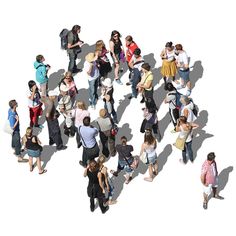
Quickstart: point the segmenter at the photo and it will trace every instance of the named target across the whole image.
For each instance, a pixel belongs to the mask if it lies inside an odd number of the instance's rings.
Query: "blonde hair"
[[[105,118],[107,113],[106,109],[102,108],[104,109],[100,109],[99,114],[100,117]]]
[[[84,102],[82,101],[78,101],[76,105],[78,106],[76,107],[83,110],[87,110],[87,108]]]
[[[101,154],[98,158],[97,161],[99,165],[103,164],[106,160],[106,159],[105,155]]]
[[[99,40],[96,42],[95,51],[102,51],[102,50],[105,46],[104,42],[102,41],[104,40]]]
[[[25,136],[28,137],[32,135],[33,129],[30,127],[29,126],[26,130],[26,132]]]
[[[69,77],[73,78],[72,77],[72,72],[68,71],[67,71],[64,76],[64,78]]]

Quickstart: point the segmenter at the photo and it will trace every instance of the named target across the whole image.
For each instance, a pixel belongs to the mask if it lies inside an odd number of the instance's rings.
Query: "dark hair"
[[[83,122],[84,126],[89,126],[90,124],[90,118],[91,117],[88,116],[84,117]]]
[[[71,30],[74,34],[78,32],[77,31],[81,29],[81,26],[77,25],[75,25],[71,28],[73,29]]]
[[[37,55],[36,57],[36,61],[39,63],[41,62],[44,57],[42,56],[44,55],[39,54],[41,55]]]
[[[133,40],[132,36],[128,35],[125,39],[130,42],[133,42]]]
[[[31,80],[28,82],[29,89],[30,89],[35,85],[36,85],[35,81]]]
[[[170,47],[171,48],[173,44],[172,42],[167,42],[165,45],[165,47]]]
[[[149,64],[150,63],[143,63],[141,67],[146,70],[149,71],[150,71],[151,67]]]
[[[136,55],[140,56],[139,55],[141,54],[141,50],[138,48],[135,49],[133,54]]]
[[[10,100],[9,103],[10,108],[13,109],[13,107],[17,104],[16,100]]]
[[[94,160],[90,160],[88,166],[89,164],[89,170],[90,168],[91,172],[96,172],[94,171],[98,170],[99,166],[97,162]]]
[[[210,152],[207,156],[207,160],[209,161],[213,161],[215,158],[215,153],[214,152]]]
[[[152,97],[148,97],[145,102],[146,108],[147,108],[149,113],[154,113],[152,114],[157,113],[155,112],[159,110],[158,109],[153,98]]]
[[[183,116],[180,116],[179,119],[179,121],[185,124],[187,123],[187,117]]]
[[[176,44],[175,46],[176,50],[183,50],[183,48],[181,44]]]
[[[168,91],[172,91],[176,89],[175,88],[171,82],[169,82],[165,85],[165,89]]]
[[[113,41],[114,42],[113,36],[117,34],[118,34],[118,38],[122,37],[121,36],[121,35],[117,30],[113,30],[111,33],[111,36],[110,41]]]
[[[154,143],[155,142],[155,138],[152,134],[152,130],[150,129],[145,129],[144,142],[146,142],[150,145]]]
[[[121,141],[122,145],[126,145],[127,141],[127,137],[126,136],[122,136],[121,139]]]

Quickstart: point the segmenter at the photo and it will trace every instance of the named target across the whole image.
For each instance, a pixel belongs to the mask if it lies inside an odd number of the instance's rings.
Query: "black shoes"
[[[109,210],[109,206],[107,206],[103,209],[105,210],[102,210],[102,214],[104,214]]]
[[[143,97],[141,101],[140,102],[140,103],[144,103],[145,102],[145,98]]]
[[[64,145],[60,147],[55,150],[59,151],[67,149],[67,146],[64,146]]]
[[[79,163],[82,167],[86,168],[86,166],[83,162],[83,161],[80,160]]]

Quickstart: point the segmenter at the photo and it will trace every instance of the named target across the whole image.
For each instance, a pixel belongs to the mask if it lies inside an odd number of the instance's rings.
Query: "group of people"
[[[88,91],[90,108],[94,110],[99,99],[97,89],[101,87],[101,97],[104,103],[104,108],[100,109],[98,117],[91,126],[90,112],[86,106],[86,101],[76,100],[78,92],[74,78],[75,74],[83,70],[77,68],[76,60],[83,48],[84,42],[80,40],[79,35],[81,29],[80,25],[74,25],[72,30],[68,32],[66,48],[69,58],[68,70],[58,84],[58,89],[48,91],[48,72],[51,68],[49,64],[44,64],[44,55],[38,55],[34,64],[36,71],[36,79],[28,81],[28,91],[27,95],[30,118],[29,125],[21,141],[20,132],[20,126],[16,100],[10,100],[9,105],[8,118],[12,131],[12,145],[19,162],[29,162],[31,172],[34,168],[33,158],[37,159],[37,166],[40,174],[44,174],[47,170],[42,168],[41,161],[41,155],[43,148],[39,139],[33,132],[35,128],[43,129],[43,124],[39,124],[39,118],[43,113],[44,106],[49,138],[49,145],[56,145],[56,150],[60,151],[68,148],[63,143],[58,118],[61,114],[64,118],[64,135],[71,137],[76,136],[77,148],[83,147],[82,159],[78,162],[85,168],[84,175],[89,178],[88,191],[91,212],[95,209],[94,199],[98,198],[99,206],[103,214],[107,211],[110,205],[116,202],[113,198],[115,188],[110,177],[109,172],[116,178],[121,171],[125,171],[125,183],[128,184],[132,179],[132,175],[137,168],[140,160],[147,165],[149,175],[143,179],[151,183],[158,173],[158,167],[156,149],[162,138],[160,132],[157,114],[158,110],[153,93],[154,87],[153,83],[154,77],[150,64],[143,59],[140,48],[134,41],[132,36],[128,35],[125,39],[126,52],[121,41],[121,35],[117,30],[112,31],[109,43],[110,50],[106,49],[105,43],[101,39],[96,42],[95,51],[86,55],[83,69],[89,85]],[[193,130],[199,127],[194,121],[196,118],[195,105],[190,97],[191,89],[189,59],[181,44],[177,44],[174,46],[172,42],[167,42],[160,56],[162,60],[161,73],[165,84],[166,96],[163,103],[169,103],[169,112],[174,128],[172,132],[180,132],[174,145],[182,151],[182,163],[186,164],[188,159],[193,163],[194,159],[192,148]],[[119,142],[116,146],[116,135],[118,131],[118,122],[117,113],[114,106],[115,100],[113,96],[114,91],[113,82],[108,76],[112,69],[112,64],[109,59],[108,52],[113,60],[114,72],[114,82],[119,85],[123,85],[121,78],[122,69],[121,64],[125,62],[129,71],[127,86],[131,86],[131,95],[127,98],[131,99],[141,97],[141,103],[146,103],[143,109],[143,121],[139,131],[144,134],[144,140],[140,152],[140,158],[136,158],[132,153],[134,150],[133,146],[128,144],[127,137],[122,136]],[[204,185],[204,209],[206,209],[209,194],[213,188],[214,197],[222,199],[216,192],[217,182],[217,170],[214,160],[215,154],[210,153],[202,169],[201,181]],[[114,157],[118,152],[118,161],[116,170],[109,170],[104,164],[109,157]],[[29,160],[22,157],[22,151],[27,151]],[[181,89],[187,87],[186,94],[180,94]],[[99,135],[101,146],[99,146],[95,136]],[[177,80],[177,71],[181,79]]]

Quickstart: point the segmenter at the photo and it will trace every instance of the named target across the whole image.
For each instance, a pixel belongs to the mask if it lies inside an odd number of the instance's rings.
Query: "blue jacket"
[[[40,84],[42,84],[48,82],[47,72],[46,67],[47,66],[42,63],[40,63],[36,61],[34,63],[34,67],[36,70],[36,81]]]
[[[18,115],[16,111],[15,113],[11,108],[8,110],[8,119],[11,127],[12,129],[14,125],[16,121],[16,120],[15,116]],[[19,131],[20,130],[19,127],[20,127],[19,123],[18,123],[14,130],[15,131]]]

